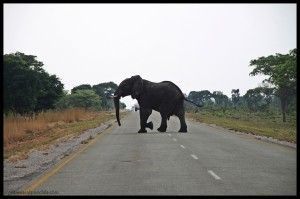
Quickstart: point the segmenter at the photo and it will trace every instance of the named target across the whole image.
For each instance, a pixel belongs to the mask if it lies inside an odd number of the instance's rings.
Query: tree
[[[247,104],[247,106],[251,111],[266,110],[268,110],[267,109],[272,101],[273,91],[274,90],[273,88],[263,87],[256,87],[258,88],[250,89],[248,90],[244,96],[243,96]]]
[[[206,90],[201,90],[203,91],[191,91],[188,96],[188,100],[189,99],[194,102],[198,104],[202,104],[207,105],[212,103],[211,99],[212,97],[212,93],[211,95],[210,91]]]
[[[107,109],[115,108],[114,107],[113,100],[109,97],[113,95],[118,86],[113,82],[104,82],[106,83],[102,83],[95,85],[93,85],[92,88],[95,92],[97,94],[101,97],[102,101],[101,104],[102,108]]]
[[[91,85],[87,84],[84,84],[77,86],[71,89],[71,94],[75,93],[77,90],[91,90],[92,89]]]
[[[231,100],[232,98],[232,102],[234,106],[235,109],[240,99],[240,96],[239,89],[232,89],[231,93],[232,95]]]
[[[225,112],[225,110],[230,103],[229,98],[220,91],[214,91],[212,94],[212,96],[215,100],[215,104],[220,107],[222,108],[223,112]]]
[[[263,98],[265,102],[266,106],[269,106],[270,102],[271,103],[273,95],[274,95],[274,88],[266,87],[258,87],[257,90],[258,88],[260,92],[263,97]]]
[[[64,96],[63,87],[63,85],[55,75],[48,76],[45,74],[43,74],[44,77],[40,79],[40,85],[44,85],[40,88],[40,90],[39,94],[37,98],[37,103],[35,109],[35,111],[38,111],[47,109],[51,109],[55,108],[55,104],[60,98]]]
[[[282,54],[276,53],[275,55],[271,55],[267,57],[260,57],[256,59],[250,61],[250,65],[255,67],[250,74],[253,76],[259,74],[263,74],[270,77],[262,82],[268,82],[275,86],[275,94],[280,98],[282,114],[283,118],[283,122],[286,122],[286,114],[288,103],[296,94],[296,66],[297,50],[293,49],[287,54]]]
[[[89,108],[100,109],[101,99],[93,90],[77,90],[77,91],[60,99],[60,100],[56,105],[57,108],[60,109],[72,108],[76,107],[79,108],[83,108],[87,109]]]
[[[43,63],[37,60],[35,55],[26,55],[20,52],[15,52],[17,53],[5,54],[3,57],[3,75],[4,79],[3,83],[4,97],[4,112],[13,111],[22,114],[45,109],[53,108],[54,104],[63,94],[63,85],[55,75],[49,75],[42,67]]]

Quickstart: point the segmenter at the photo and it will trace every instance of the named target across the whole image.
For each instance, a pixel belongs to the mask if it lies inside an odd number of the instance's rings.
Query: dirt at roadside
[[[3,161],[4,166],[3,181],[4,195],[13,195],[20,191],[33,180],[62,159],[63,158],[79,148],[82,144],[86,144],[89,140],[94,138],[98,134],[102,133],[106,129],[113,125],[114,119],[107,122],[96,128],[91,129],[84,131],[81,135],[71,137],[67,139],[60,139],[54,144],[50,145],[48,149],[42,150],[31,150],[28,154],[28,158],[14,162],[6,160]]]

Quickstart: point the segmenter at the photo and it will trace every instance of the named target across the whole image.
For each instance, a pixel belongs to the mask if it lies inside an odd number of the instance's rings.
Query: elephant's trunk
[[[119,115],[119,108],[120,110],[119,103],[120,97],[117,95],[115,95],[114,98],[114,103],[116,112],[116,116],[117,120],[119,126],[121,126]]]

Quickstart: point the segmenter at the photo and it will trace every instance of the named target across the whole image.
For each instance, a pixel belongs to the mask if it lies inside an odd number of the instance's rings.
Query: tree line
[[[5,114],[12,112],[14,113],[25,114],[38,112],[50,109],[62,109],[75,107],[90,108],[98,110],[108,110],[113,108],[113,101],[107,97],[113,94],[117,86],[114,82],[101,83],[93,86],[87,84],[77,86],[72,89],[70,94],[64,90],[64,85],[56,75],[51,75],[43,69],[44,64],[36,59],[36,56],[32,55],[27,55],[20,52],[5,54],[3,57],[3,108]],[[125,108],[127,106],[123,103],[121,103],[121,108]]]
[[[37,60],[35,55],[29,55],[19,52],[4,55],[3,64],[3,75],[4,79],[3,84],[3,97],[4,113],[12,112],[17,113],[24,114],[37,112],[49,109],[63,109],[75,107],[92,108],[98,110],[109,110],[114,108],[113,102],[109,97],[115,92],[117,85],[113,82],[106,82],[95,85],[83,84],[72,88],[70,94],[64,90],[64,85],[56,75],[51,75],[43,69],[43,62]],[[197,91],[191,91],[188,95],[189,99],[199,104],[203,103],[206,108],[210,107],[219,108],[224,111],[230,108],[237,109],[247,109],[250,111],[268,111],[271,109],[280,109],[285,123],[287,113],[295,112],[296,108],[296,66],[297,50],[293,49],[287,54],[276,54],[251,60],[249,66],[254,67],[249,75],[254,76],[260,74],[266,75],[267,78],[262,82],[264,86],[250,89],[241,97],[238,89],[232,89],[230,98],[220,91],[215,91],[211,92],[207,90]],[[186,103],[187,110],[193,110],[194,108]],[[120,107],[125,108],[125,104],[121,102]]]
[[[286,113],[295,113],[296,109],[296,78],[297,72],[296,70],[297,64],[296,60],[297,56],[297,49],[293,49],[287,54],[281,54],[277,53],[274,55],[270,55],[266,57],[260,57],[257,59],[250,60],[250,66],[255,68],[249,75],[254,76],[260,74],[266,75],[267,77],[262,83],[263,85],[256,88],[250,89],[241,97],[240,94],[239,89],[232,89],[230,98],[225,95],[220,91],[215,91],[211,92],[207,90],[197,91],[191,91],[188,96],[189,99],[197,103],[202,104],[206,107],[216,107],[221,109],[224,111],[230,108],[238,109],[245,108],[251,111],[269,111],[272,109],[281,110],[283,122],[286,122]],[[187,105],[187,108],[191,110],[194,107]]]
[[[211,108],[213,107],[218,108],[224,111],[231,108],[236,109],[247,109],[252,112],[261,111],[267,111],[271,109],[271,108],[275,109],[279,108],[280,99],[274,94],[274,89],[267,86],[265,87],[259,87],[248,90],[245,95],[241,96],[239,89],[232,89],[231,94],[231,98],[219,91],[215,91],[211,92],[207,90],[195,91],[191,91],[188,96],[188,100],[189,99],[197,103],[202,104],[207,108]],[[294,101],[290,101],[290,108],[295,106]],[[187,105],[189,110],[194,108],[191,106]]]

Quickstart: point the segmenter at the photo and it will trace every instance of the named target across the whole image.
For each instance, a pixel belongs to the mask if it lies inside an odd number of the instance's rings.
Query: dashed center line
[[[208,173],[213,176],[216,180],[221,180],[221,178],[211,170],[208,170]],[[192,154],[191,153],[191,157],[197,160],[198,158],[196,155]],[[185,149],[185,146],[184,145],[180,145],[181,148]],[[175,138],[171,138],[175,141],[177,141],[177,139]],[[169,136],[171,135],[169,134],[168,134]]]
[[[195,158],[193,159],[198,159],[198,157],[196,155],[192,154],[191,153],[191,157]]]
[[[211,170],[208,170],[208,173],[212,175],[216,180],[220,180],[222,179]]]

